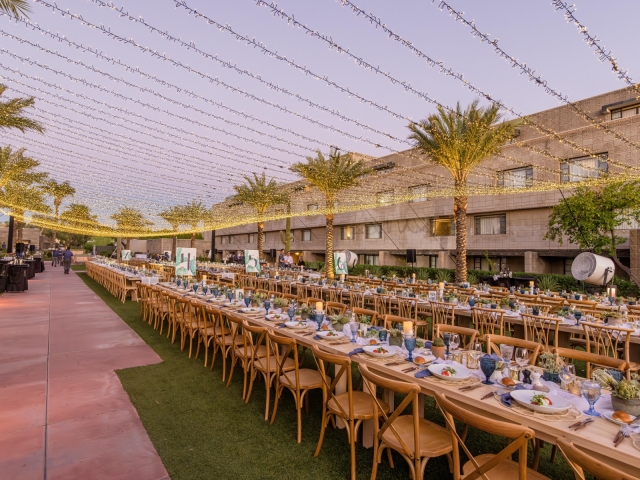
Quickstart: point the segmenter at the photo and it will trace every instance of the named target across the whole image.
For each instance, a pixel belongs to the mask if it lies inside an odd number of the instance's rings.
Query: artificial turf
[[[228,389],[221,381],[222,363],[219,357],[212,372],[203,367],[202,351],[199,359],[188,358],[187,351],[181,352],[178,341],[174,344],[139,318],[139,303],[128,301],[123,304],[84,273],[77,274],[99,296],[163,359],[163,363],[116,371],[172,479],[342,479],[350,476],[349,447],[345,431],[328,427],[320,457],[313,458],[320,430],[321,394],[320,390],[311,392],[309,414],[303,414],[303,438],[301,444],[296,444],[296,414],[292,397],[287,391],[282,395],[275,424],[264,421],[265,390],[263,381],[256,383],[249,404],[242,402],[242,370],[238,366]],[[471,428],[466,442],[473,454],[499,452],[505,445],[505,440]],[[573,475],[560,453],[553,464],[549,460],[551,448],[548,444],[542,451],[539,472],[553,479],[564,480],[574,479]],[[378,471],[377,479],[409,478],[409,470],[404,460],[398,454],[394,454],[395,469],[391,469],[385,455]],[[447,461],[443,457],[429,460],[424,479],[451,479]],[[357,445],[357,478],[370,478],[372,463],[372,450]],[[430,397],[425,401],[425,417],[442,425],[443,420]],[[315,365],[309,356],[305,366],[312,369]]]

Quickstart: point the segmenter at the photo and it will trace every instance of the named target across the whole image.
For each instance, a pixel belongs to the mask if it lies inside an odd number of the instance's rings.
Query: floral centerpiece
[[[298,309],[296,311],[296,315],[300,316],[303,320],[310,318],[310,316],[314,313],[314,309],[310,306],[305,303],[302,303]]]
[[[267,298],[267,295],[264,293],[255,293],[251,295],[251,302],[252,306],[257,307],[258,307],[263,300]]]
[[[559,373],[565,364],[563,359],[558,355],[547,352],[545,352],[540,355],[538,364],[543,370],[543,379],[547,381],[552,381],[559,384]]]
[[[360,315],[358,315],[358,322],[362,324],[370,325],[371,323],[372,318],[370,315],[362,314]]]
[[[389,345],[402,346],[403,340],[401,331],[395,328],[392,328],[394,329],[389,330]]]
[[[433,340],[431,349],[432,355],[433,355],[438,358],[443,359],[445,358],[446,350],[446,348],[444,342],[442,338],[438,337]]]
[[[592,378],[600,383],[602,386],[611,390],[611,401],[613,409],[623,411],[630,415],[640,416],[640,385],[637,374],[633,375],[631,380],[623,379],[618,381],[607,370],[601,369],[597,369],[592,372]]]
[[[350,319],[347,315],[343,314],[337,314],[329,316],[333,327],[336,331],[342,331],[345,324],[349,323]]]
[[[274,299],[273,303],[275,308],[281,308],[281,309],[286,307],[290,304],[289,303],[288,299],[278,297]]]

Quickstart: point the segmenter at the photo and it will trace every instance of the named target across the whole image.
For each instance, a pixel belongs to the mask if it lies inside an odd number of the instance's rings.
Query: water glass
[[[359,330],[359,323],[357,322],[351,322],[347,325],[349,325],[351,332],[351,343],[356,343],[356,339],[357,333]]]
[[[449,348],[451,344],[451,333],[449,332],[444,332],[443,336],[443,340],[444,344],[446,347],[446,353],[448,356],[449,352]]]
[[[232,302],[233,301],[234,293],[231,291],[230,290],[227,294],[227,295],[229,302]]]
[[[244,302],[246,307],[248,308],[250,306],[251,302],[251,298],[247,296],[247,297],[244,298]]]
[[[264,303],[265,312],[268,314],[271,306],[271,302],[267,300],[265,300]]]
[[[494,372],[496,368],[496,360],[489,355],[484,355],[480,360],[480,366],[482,371],[486,378],[482,383],[486,385],[491,385],[494,383],[489,379]]]
[[[412,335],[409,335],[405,336],[404,341],[405,347],[409,353],[409,355],[407,359],[407,361],[412,362],[413,360],[412,353],[416,346],[416,337]]]
[[[582,412],[587,415],[594,416],[601,416],[601,414],[594,410],[594,405],[600,397],[601,393],[601,387],[600,383],[591,381],[584,381],[581,385],[581,390],[582,394],[589,404],[589,410]]]
[[[523,368],[529,364],[529,350],[526,348],[519,347],[515,349],[515,360],[518,365],[522,368]]]
[[[514,346],[510,345],[509,345],[504,344],[500,345],[500,353],[503,360],[507,365],[510,363],[513,357],[514,350]]]
[[[460,342],[460,335],[456,333],[453,333],[451,336],[451,340],[450,343],[451,347],[454,351],[459,348]]]

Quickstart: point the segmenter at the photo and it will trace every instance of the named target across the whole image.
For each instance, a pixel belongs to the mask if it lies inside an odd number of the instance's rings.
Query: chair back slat
[[[488,334],[504,335],[504,311],[496,309],[492,309],[479,307],[474,307],[472,310],[472,318],[475,326],[482,337]]]
[[[559,327],[563,319],[556,317],[550,317],[541,315],[523,314],[521,316],[524,322],[525,340],[533,341],[541,344],[544,350],[548,350],[551,346],[558,346]]]

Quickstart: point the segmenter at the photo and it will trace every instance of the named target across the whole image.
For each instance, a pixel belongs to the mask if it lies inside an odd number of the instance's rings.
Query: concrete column
[[[403,266],[404,264],[402,261],[403,257],[396,255],[392,255],[386,251],[379,251],[379,265],[398,266]]]
[[[550,267],[549,263],[539,256],[537,252],[533,251],[525,251],[524,254],[524,271],[527,273],[550,273]]]
[[[445,251],[441,250],[438,253],[437,266],[439,267],[437,268],[455,269],[455,262],[454,257],[450,257]]]
[[[632,273],[636,278],[640,278],[640,230],[629,230],[630,256],[630,266]]]

